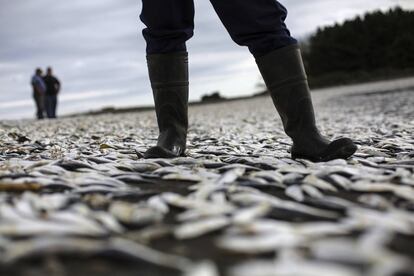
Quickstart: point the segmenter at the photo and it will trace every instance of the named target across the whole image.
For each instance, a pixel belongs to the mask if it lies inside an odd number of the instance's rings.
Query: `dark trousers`
[[[34,91],[33,96],[35,102],[36,108],[36,115],[37,119],[44,119],[44,106],[45,102],[44,95],[36,92],[35,93]]]
[[[238,44],[242,46],[247,46],[252,54],[256,57],[264,55],[272,51],[290,45],[298,43],[291,35],[284,22],[287,15],[287,10],[280,3],[275,0],[210,0],[216,12],[233,40]],[[194,5],[193,0],[142,0],[143,4],[142,12],[140,17],[142,21],[147,27],[142,31],[147,44],[147,54],[153,54],[186,51],[186,41],[193,36],[194,24]]]
[[[57,99],[57,95],[46,95],[45,100],[45,107],[48,118],[56,118]]]

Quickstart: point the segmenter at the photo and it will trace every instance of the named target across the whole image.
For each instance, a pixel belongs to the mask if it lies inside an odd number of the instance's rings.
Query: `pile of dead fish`
[[[143,160],[142,154],[148,146],[154,143],[157,134],[153,113],[107,115],[38,122],[0,122],[0,267],[12,267],[27,260],[53,255],[71,255],[79,258],[111,252],[132,261],[139,260],[152,265],[172,269],[183,275],[201,276],[230,275],[245,276],[298,275],[313,276],[412,275],[414,271],[414,112],[414,92],[407,91],[394,94],[355,95],[347,97],[331,98],[323,94],[315,96],[321,130],[331,137],[346,136],[354,138],[359,145],[359,151],[352,159],[319,163],[289,159],[290,140],[284,135],[269,99],[264,98],[192,108],[191,115],[192,127],[189,134],[188,158]]]

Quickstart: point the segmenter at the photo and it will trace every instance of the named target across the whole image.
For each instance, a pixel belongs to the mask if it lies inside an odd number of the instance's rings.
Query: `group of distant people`
[[[36,110],[36,115],[37,119],[44,119],[45,115],[51,119],[56,118],[57,100],[58,95],[61,88],[61,84],[59,80],[53,75],[53,71],[51,67],[47,67],[46,75],[43,75],[42,69],[38,68],[35,70],[35,74],[31,80],[31,84],[33,88],[33,95],[37,111]]]

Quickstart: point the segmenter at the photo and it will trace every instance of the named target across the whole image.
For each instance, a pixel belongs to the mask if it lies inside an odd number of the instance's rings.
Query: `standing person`
[[[36,110],[36,115],[37,119],[43,119],[44,117],[44,101],[46,90],[46,86],[43,80],[42,75],[42,70],[38,67],[35,71],[35,75],[33,76],[31,80],[31,84],[33,89],[33,96],[35,103],[37,111]]]
[[[271,97],[280,116],[286,133],[293,141],[291,152],[292,158],[302,158],[314,161],[326,161],[339,158],[348,158],[353,155],[357,148],[353,141],[346,137],[332,142],[323,137],[316,126],[313,106],[299,47],[296,39],[292,37],[285,23],[287,9],[275,0],[210,0],[219,17],[234,41],[241,46],[247,46],[254,57],[270,93]],[[143,6],[140,18],[147,27],[142,31],[147,44],[147,59],[149,75],[152,87],[159,130],[158,145],[151,148],[145,153],[145,158],[169,158],[183,156],[185,152],[188,123],[187,115],[189,86],[188,55],[185,42],[193,36],[194,22],[194,0],[142,0]]]
[[[56,118],[57,99],[61,86],[60,81],[54,76],[53,75],[53,71],[51,67],[48,67],[46,76],[43,79],[46,85],[45,107],[48,118]]]

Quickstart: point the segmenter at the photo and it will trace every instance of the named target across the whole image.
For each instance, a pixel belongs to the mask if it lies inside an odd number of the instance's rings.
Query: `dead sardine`
[[[316,187],[322,190],[334,192],[336,192],[339,190],[331,184],[319,178],[314,175],[309,175],[302,181],[305,183]]]
[[[154,222],[160,221],[163,217],[162,213],[152,208],[145,206],[123,202],[113,202],[109,208],[109,212],[118,220],[122,223],[132,225],[143,225]]]
[[[220,217],[215,217],[203,219],[196,221],[186,223],[179,226],[174,230],[174,236],[178,239],[182,240],[183,239],[189,239],[193,238],[215,231],[222,229],[230,224],[230,219],[224,216],[218,216]]]

